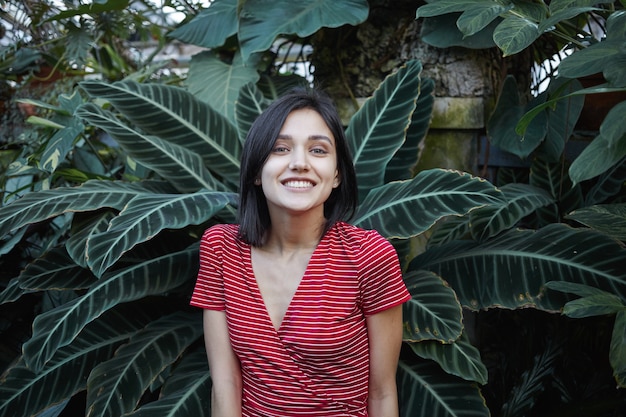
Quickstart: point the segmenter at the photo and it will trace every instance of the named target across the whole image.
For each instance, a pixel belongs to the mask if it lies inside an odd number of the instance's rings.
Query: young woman
[[[243,150],[240,188],[239,225],[218,225],[206,230],[201,242],[199,275],[190,304],[203,308],[205,341],[213,385],[211,407],[213,417],[238,416],[308,416],[393,417],[399,415],[395,376],[402,336],[402,305],[410,296],[403,282],[397,256],[391,244],[375,231],[367,231],[345,223],[355,210],[357,196],[355,173],[341,122],[331,100],[312,89],[292,92],[275,101],[260,115],[249,131]]]

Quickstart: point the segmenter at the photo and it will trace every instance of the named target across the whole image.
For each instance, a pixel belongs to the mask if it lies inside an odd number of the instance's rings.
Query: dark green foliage
[[[89,416],[208,416],[210,380],[204,356],[200,312],[187,305],[197,270],[197,243],[203,230],[215,223],[236,221],[238,161],[244,135],[255,117],[296,78],[268,74],[258,54],[265,52],[279,31],[288,36],[307,36],[326,26],[361,23],[368,13],[365,1],[316,2],[325,13],[297,8],[311,2],[245,2],[240,11],[235,0],[216,0],[212,6],[172,32],[172,36],[216,47],[237,46],[223,59],[205,52],[194,58],[184,85],[142,80],[82,82],[74,94],[64,96],[55,113],[62,113],[65,123],[54,128],[60,140],[40,144],[46,151],[20,161],[20,169],[2,173],[14,181],[26,175],[33,189],[0,207],[0,245],[4,290],[0,295],[0,307],[9,319],[24,314],[26,332],[5,325],[1,334],[13,336],[12,360],[0,380],[0,416],[29,416],[67,406],[67,413],[84,408]],[[497,186],[467,173],[437,169],[413,173],[418,149],[431,117],[433,81],[421,77],[421,63],[409,60],[386,79],[349,121],[346,132],[356,162],[360,199],[354,223],[379,230],[399,248],[406,282],[414,297],[404,307],[405,342],[397,375],[402,416],[470,416],[573,415],[576,407],[602,417],[623,405],[626,367],[623,359],[626,291],[623,208],[625,160],[603,167],[600,174],[584,182],[574,181],[559,151],[570,133],[577,106],[544,107],[545,135],[518,153],[532,158],[530,169],[498,173]],[[522,111],[495,124],[514,132]],[[201,21],[217,18],[225,27],[211,33]],[[427,242],[417,254],[410,246],[418,241]]]

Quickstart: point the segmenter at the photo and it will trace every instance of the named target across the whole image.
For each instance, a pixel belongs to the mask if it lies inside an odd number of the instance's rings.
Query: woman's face
[[[324,203],[339,184],[339,175],[337,167],[337,156],[334,137],[322,117],[314,110],[305,108],[292,111],[287,118],[261,171],[260,182],[272,217],[290,213],[318,212],[323,218]]]

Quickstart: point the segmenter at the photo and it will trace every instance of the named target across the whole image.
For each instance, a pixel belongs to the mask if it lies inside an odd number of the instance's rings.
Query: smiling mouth
[[[291,188],[296,188],[301,189],[310,188],[314,186],[314,184],[308,181],[288,181],[284,183],[285,186]]]

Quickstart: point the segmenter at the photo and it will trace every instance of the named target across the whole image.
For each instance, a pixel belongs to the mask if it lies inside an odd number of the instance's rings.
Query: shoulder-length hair
[[[264,244],[271,221],[265,195],[261,187],[254,183],[259,176],[288,115],[295,110],[307,108],[318,112],[334,136],[337,159],[337,167],[340,179],[339,186],[333,189],[324,206],[325,221],[323,234],[338,221],[347,220],[353,215],[357,204],[357,183],[351,154],[345,136],[344,129],[337,111],[332,101],[325,93],[312,89],[298,88],[274,101],[253,123],[246,137],[241,159],[240,186],[240,200],[238,209],[239,229],[239,238],[250,245],[258,247]]]

